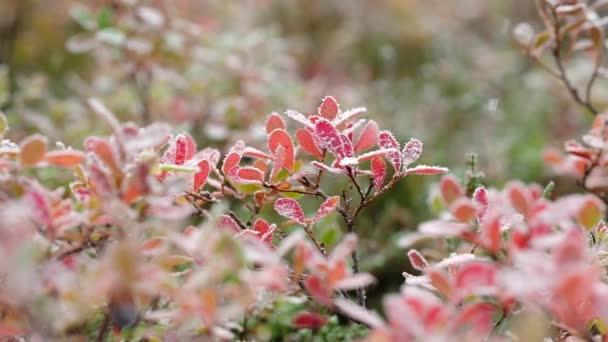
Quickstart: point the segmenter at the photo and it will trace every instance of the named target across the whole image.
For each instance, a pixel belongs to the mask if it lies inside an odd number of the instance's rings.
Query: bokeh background
[[[513,41],[512,30],[522,20],[539,27],[532,1],[524,0],[228,0],[50,0],[1,0],[0,5],[0,105],[9,118],[13,140],[38,130],[52,139],[79,148],[86,135],[105,134],[107,130],[86,107],[85,100],[92,95],[100,98],[122,119],[144,124],[161,119],[173,123],[180,131],[189,131],[201,145],[225,147],[240,138],[254,145],[263,143],[263,117],[272,111],[294,109],[311,114],[324,95],[334,95],[344,108],[366,106],[374,119],[395,132],[401,142],[413,136],[425,141],[424,163],[447,165],[457,176],[464,177],[467,153],[476,153],[487,183],[499,185],[512,178],[544,182],[554,178],[542,164],[542,150],[583,132],[590,120],[572,103],[559,84],[533,66]],[[432,216],[427,203],[430,181],[414,178],[401,182],[395,190],[366,211],[357,228],[363,238],[363,267],[380,279],[375,292],[397,289],[403,280],[400,274],[408,267],[404,252],[395,245],[396,237]],[[325,239],[335,239],[341,229],[334,227],[325,228]]]

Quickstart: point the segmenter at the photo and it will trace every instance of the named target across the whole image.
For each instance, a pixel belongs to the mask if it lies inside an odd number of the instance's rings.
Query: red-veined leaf
[[[342,139],[338,131],[328,120],[324,119],[319,119],[315,124],[315,128],[313,136],[314,137],[315,145],[320,149],[326,149],[333,153],[333,154],[337,154],[342,144]]]

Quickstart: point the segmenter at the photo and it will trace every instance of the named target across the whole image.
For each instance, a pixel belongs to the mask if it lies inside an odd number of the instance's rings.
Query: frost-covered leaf
[[[391,132],[385,130],[378,133],[378,144],[381,148],[386,149],[395,149],[398,151],[400,150],[400,146],[397,140],[396,140]],[[396,172],[400,172],[402,165],[402,157],[400,152],[392,152],[387,157],[390,162],[393,166]]]
[[[324,119],[320,119],[315,123],[315,127],[313,135],[316,146],[320,149],[326,149],[336,155],[338,152],[342,144],[342,139],[338,131],[328,120]]]
[[[292,119],[298,122],[303,124],[307,127],[313,129],[314,129],[314,124],[304,115],[296,111],[291,110],[287,110],[285,114]]]
[[[339,105],[336,100],[332,97],[328,96],[323,99],[318,111],[319,116],[326,118],[324,119],[332,120],[338,115],[339,111]]]
[[[277,113],[273,112],[268,117],[265,125],[267,134],[269,134],[276,129],[285,129],[286,125],[282,117]]]
[[[305,218],[303,210],[299,203],[295,200],[290,198],[280,198],[275,201],[274,206],[274,210],[282,216],[292,220],[302,225],[305,225]]]
[[[338,281],[334,286],[335,289],[340,290],[352,290],[369,286],[370,284],[374,283],[375,279],[371,274],[367,273],[359,273],[344,278]]]
[[[206,160],[201,160],[198,164],[199,170],[200,171],[196,172],[194,176],[193,189],[195,192],[200,190],[201,188],[205,183],[211,171],[210,163]]]
[[[326,216],[334,212],[340,203],[340,197],[338,196],[333,196],[326,199],[319,208],[311,222],[311,224],[315,224],[316,223]]]
[[[337,298],[335,301],[336,306],[345,314],[359,322],[366,324],[373,328],[377,329],[386,326],[384,322],[377,313],[368,310],[362,307],[347,299]]]
[[[445,167],[435,166],[422,165],[418,165],[417,167],[411,168],[406,169],[406,174],[411,175],[411,174],[416,175],[434,175],[443,174],[449,172],[449,169]]]
[[[224,174],[225,175],[229,175],[232,169],[236,167],[239,163],[241,159],[241,155],[239,153],[235,152],[230,152],[225,158],[222,166],[222,170]]]
[[[386,163],[383,158],[379,157],[374,157],[371,160],[370,168],[371,166],[372,178],[373,184],[377,191],[383,188],[385,178],[387,173]]]
[[[411,138],[405,145],[402,152],[402,155],[404,167],[408,167],[412,163],[418,160],[423,150],[423,143],[417,139]]]
[[[293,171],[294,163],[294,146],[291,138],[285,130],[279,129],[275,129],[268,137],[268,147],[270,151],[274,154],[279,146],[283,147],[285,151],[285,160],[283,164],[285,168],[289,171]]]
[[[218,229],[227,231],[236,234],[241,233],[241,229],[237,222],[231,217],[228,215],[221,215],[218,221],[217,227]]]
[[[407,255],[411,264],[413,268],[421,272],[423,272],[427,270],[430,266],[428,262],[424,256],[418,251],[414,249],[413,249],[409,251],[408,251]]]

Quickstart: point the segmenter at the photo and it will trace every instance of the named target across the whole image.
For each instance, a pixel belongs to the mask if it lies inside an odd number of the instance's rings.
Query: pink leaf
[[[336,100],[332,97],[328,96],[323,99],[321,104],[319,108],[318,109],[318,114],[323,117],[329,120],[332,120],[338,115],[339,111],[339,105]]]
[[[478,187],[474,192],[472,196],[474,202],[478,204],[480,208],[477,215],[478,221],[479,219],[480,222],[483,217],[484,216],[489,204],[489,200],[487,190],[483,187]]]
[[[354,155],[354,149],[351,141],[346,135],[342,134],[340,135],[341,143],[339,147],[336,152],[337,152],[337,156],[341,159],[346,158],[352,158]]]
[[[295,200],[290,198],[280,198],[275,201],[274,208],[281,216],[285,217],[294,221],[302,225],[305,225],[305,218],[303,210],[299,203]]]
[[[228,215],[223,215],[219,217],[217,228],[221,230],[225,230],[236,234],[241,233],[241,229],[237,222],[231,217]]]
[[[469,230],[469,225],[464,223],[450,222],[443,221],[439,220],[434,220],[432,221],[428,221],[420,225],[418,229],[421,233],[427,234],[431,236],[435,236],[450,237],[457,236]]]
[[[451,175],[447,175],[442,177],[439,183],[439,188],[441,196],[444,201],[449,206],[452,202],[461,197],[465,195],[464,189],[455,177]]]
[[[282,146],[285,150],[285,159],[284,166],[287,170],[292,171],[294,164],[294,147],[291,138],[285,130],[279,129],[275,129],[268,137],[268,146],[270,151],[274,154],[279,146]]]
[[[393,149],[400,150],[400,146],[397,140],[396,140],[391,132],[385,130],[378,133],[378,144],[381,148],[386,149]],[[395,170],[397,172],[401,171],[402,163],[402,158],[401,153],[395,152],[388,155],[388,158]]]
[[[356,152],[363,151],[372,147],[376,145],[378,141],[379,128],[377,123],[371,119],[361,133],[354,148]]]
[[[272,112],[268,117],[266,121],[266,130],[267,134],[269,134],[276,129],[285,129],[286,125],[284,121],[278,113]]]
[[[386,163],[383,158],[379,157],[374,157],[371,161],[371,168],[373,184],[378,192],[383,186],[387,171]]]
[[[236,167],[239,163],[241,159],[241,155],[239,153],[235,152],[231,152],[225,157],[222,168],[224,175],[229,175],[231,170]]]
[[[414,249],[413,249],[407,252],[410,263],[414,269],[423,272],[430,268],[430,266],[428,262],[424,256],[421,253]]]
[[[413,168],[409,168],[406,170],[406,174],[411,175],[409,174],[420,175],[434,175],[443,174],[449,172],[448,168],[437,166],[419,165]]]
[[[336,155],[342,144],[342,139],[339,133],[335,127],[329,121],[324,119],[319,119],[315,124],[315,128],[313,136],[314,137],[315,145],[320,149],[326,149]]]
[[[319,329],[327,323],[327,319],[323,316],[316,314],[307,312],[303,312],[296,315],[293,320],[293,324],[298,328],[303,329]]]
[[[28,207],[32,209],[32,216],[36,222],[42,225],[50,226],[52,222],[52,216],[50,204],[43,187],[37,183],[33,183],[27,190],[24,198],[28,205]]]
[[[405,145],[402,153],[403,159],[403,163],[405,167],[414,162],[419,158],[422,153],[423,149],[423,143],[417,139],[411,138]]]
[[[326,199],[320,207],[312,220],[312,224],[314,224],[326,216],[332,213],[336,209],[340,202],[340,197],[338,196],[334,196]]]
[[[94,153],[98,158],[102,160],[104,164],[110,168],[114,173],[118,173],[120,169],[118,162],[118,154],[115,148],[105,139],[97,137],[91,136],[85,140],[84,144],[86,151]]]
[[[100,165],[96,158],[87,165],[87,172],[90,180],[97,195],[103,197],[111,195],[115,193],[115,187],[113,182],[106,169]]]
[[[198,164],[199,170],[194,176],[193,190],[196,192],[200,190],[201,188],[205,183],[209,175],[211,170],[209,162],[206,160],[201,160]]]
[[[300,147],[305,151],[310,154],[319,158],[323,158],[323,153],[319,149],[316,144],[312,133],[307,129],[298,129],[295,134],[296,139]]]

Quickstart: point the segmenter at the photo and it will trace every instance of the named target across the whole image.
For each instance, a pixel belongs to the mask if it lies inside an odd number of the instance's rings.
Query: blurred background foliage
[[[589,121],[569,99],[560,85],[532,66],[513,41],[512,30],[519,21],[537,21],[533,3],[527,0],[508,1],[500,0],[234,0],[88,0],[4,0],[0,2],[0,102],[11,123],[10,138],[18,139],[36,130],[77,149],[85,136],[108,133],[85,105],[86,97],[99,96],[121,119],[145,124],[158,120],[170,121],[179,130],[188,130],[200,144],[225,147],[239,138],[253,144],[263,144],[263,118],[271,111],[282,112],[289,108],[311,114],[324,95],[334,95],[344,108],[364,106],[381,126],[392,128],[401,142],[413,136],[425,142],[423,162],[448,166],[461,178],[466,170],[465,154],[475,152],[489,184],[499,184],[513,178],[544,183],[552,177],[542,165],[541,150],[583,132]],[[357,227],[363,239],[364,268],[379,277],[378,293],[402,284],[401,272],[408,268],[404,252],[394,245],[395,237],[431,216],[427,205],[429,182],[411,177],[366,211]],[[327,222],[322,233],[329,243],[338,238],[338,222]]]

